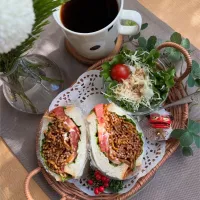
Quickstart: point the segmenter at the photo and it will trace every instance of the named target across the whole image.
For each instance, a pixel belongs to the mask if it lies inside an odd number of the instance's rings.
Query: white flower
[[[10,51],[11,49],[15,48],[28,38],[28,37],[32,30],[33,25],[35,21],[35,17],[32,0],[0,0],[0,53],[6,53]]]

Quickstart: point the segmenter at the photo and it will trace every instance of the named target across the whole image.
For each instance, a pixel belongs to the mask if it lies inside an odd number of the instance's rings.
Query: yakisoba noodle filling
[[[103,123],[105,123],[105,130],[103,134],[103,137],[101,133],[98,134],[99,138],[99,145],[102,152],[104,152],[109,159],[112,163],[117,164],[125,163],[130,166],[128,168],[133,169],[136,161],[138,157],[142,154],[143,149],[143,143],[137,130],[135,124],[130,122],[125,116],[119,116],[115,113],[107,111],[107,105],[104,105],[103,109],[104,119]],[[107,144],[108,148],[104,148]],[[99,126],[101,126],[101,122],[100,121]],[[99,118],[97,116],[98,120],[99,122]]]
[[[64,172],[64,168],[67,163],[71,163],[76,159],[77,153],[78,144],[80,137],[80,132],[78,128],[72,120],[62,112],[53,112],[49,114],[49,117],[52,118],[52,122],[48,124],[48,128],[49,129],[44,132],[44,141],[42,146],[42,150],[43,156],[46,161],[47,166],[54,172],[62,176],[67,178],[68,174]]]

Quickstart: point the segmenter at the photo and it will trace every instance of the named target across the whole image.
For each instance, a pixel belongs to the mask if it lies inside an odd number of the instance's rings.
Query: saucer
[[[68,52],[77,60],[82,63],[87,65],[91,65],[102,59],[104,58],[98,59],[89,59],[82,56],[77,53],[77,52],[72,46],[66,38],[65,43],[65,45]],[[116,42],[115,48],[113,50],[108,56],[112,56],[116,55],[120,51],[123,41],[123,36],[121,35],[119,35]]]

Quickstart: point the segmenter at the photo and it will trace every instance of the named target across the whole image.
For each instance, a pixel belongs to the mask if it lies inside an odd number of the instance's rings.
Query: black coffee
[[[64,4],[61,9],[61,20],[65,27],[73,31],[81,33],[88,33],[97,31],[105,27],[114,20],[118,13],[118,5],[116,0],[70,0],[70,1]]]

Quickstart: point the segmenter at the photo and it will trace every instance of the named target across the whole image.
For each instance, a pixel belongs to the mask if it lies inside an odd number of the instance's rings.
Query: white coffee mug
[[[110,52],[114,49],[115,45],[115,43],[119,34],[126,35],[132,35],[136,34],[140,31],[142,23],[142,19],[141,15],[137,12],[133,10],[123,10],[124,0],[117,0],[119,11],[117,15],[113,21],[108,25],[102,29],[94,32],[88,33],[80,33],[72,31],[66,28],[63,24],[60,18],[61,14],[60,16],[61,7],[58,8],[53,14],[54,17],[57,23],[59,24],[63,31],[67,39],[74,48],[79,54],[80,55],[86,58],[93,59],[98,59],[103,58],[109,55]],[[121,24],[122,19],[123,20],[130,20],[134,21],[138,25],[132,26],[125,26]]]

